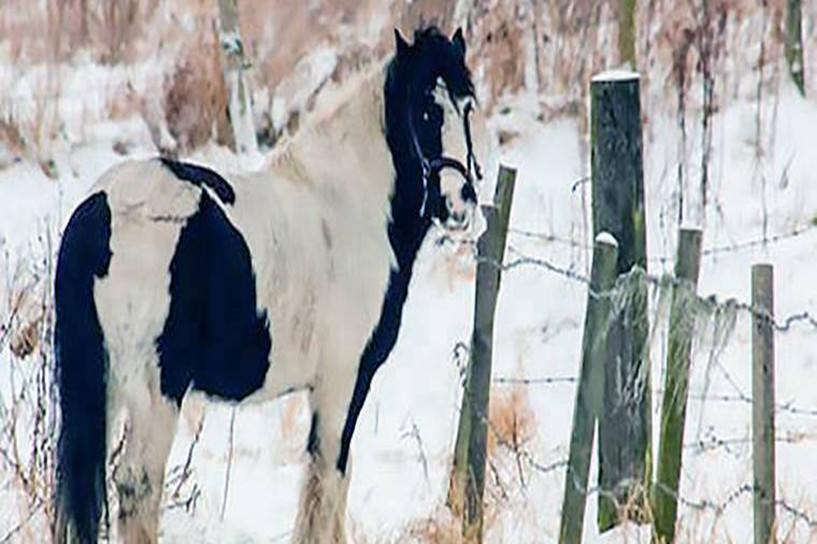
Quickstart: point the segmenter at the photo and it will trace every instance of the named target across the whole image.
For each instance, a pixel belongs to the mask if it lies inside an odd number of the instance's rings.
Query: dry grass
[[[4,8],[9,14],[0,21],[0,30],[5,30],[12,43],[13,58],[32,63],[39,63],[49,59],[62,62],[69,59],[80,50],[90,51],[99,61],[110,64],[125,61],[132,61],[139,52],[137,46],[152,24],[152,19],[160,0],[118,0],[114,2],[103,0],[51,0],[45,3],[31,2],[24,0],[6,0],[12,9]],[[42,28],[47,28],[46,40],[42,40]],[[34,34],[29,33],[35,30],[40,30]]]
[[[62,63],[83,52],[102,63],[130,63],[155,57],[158,50],[182,51],[179,63],[173,68],[166,87],[168,111],[154,116],[153,126],[166,124],[178,138],[180,151],[195,148],[215,134],[223,141],[230,141],[230,132],[221,129],[227,118],[220,112],[223,88],[215,61],[212,27],[216,18],[216,3],[206,0],[52,0],[43,4],[26,0],[7,0],[0,14],[0,44],[7,42],[11,61],[20,66],[49,62]],[[588,81],[595,72],[618,66],[617,2],[595,2],[591,0],[476,0],[462,13],[471,66],[479,76],[482,105],[490,112],[500,103],[503,96],[533,85],[541,96],[541,120],[546,121],[562,117],[575,117],[586,129]],[[295,132],[309,112],[311,100],[286,103],[287,113],[280,126],[270,124],[272,97],[288,99],[305,85],[294,68],[319,47],[337,48],[338,57],[332,79],[339,82],[392,51],[394,26],[408,34],[419,25],[436,23],[446,32],[453,30],[455,1],[333,0],[306,7],[288,0],[241,0],[240,9],[242,32],[251,67],[248,73],[250,84],[268,104],[255,110],[266,122],[257,121],[272,142],[280,132]],[[700,0],[685,3],[654,0],[636,3],[636,58],[644,78],[644,117],[647,122],[657,109],[676,114],[679,97],[692,97],[691,103],[680,106],[694,114],[701,108],[696,87],[701,75],[700,39],[702,26]],[[729,24],[718,32],[713,46],[724,53],[706,66],[715,73],[717,87],[711,108],[719,108],[726,99],[739,95],[742,75],[757,70],[758,60],[746,51],[750,43],[765,43],[764,64],[775,65],[781,60],[781,30],[785,1],[769,0],[765,13],[751,0],[717,0],[708,4],[713,15],[725,14]],[[21,130],[31,148],[39,150],[56,132],[47,126],[42,130]],[[108,110],[114,119],[135,107],[127,100],[111,99]],[[21,120],[17,124],[50,125],[48,119]],[[806,50],[817,46],[817,35],[806,35]],[[766,69],[764,79],[771,81],[778,70]],[[203,42],[208,53],[200,53]]]
[[[404,529],[403,534],[398,540],[398,542],[417,542],[431,544],[457,544],[463,542],[461,521],[446,508],[438,508],[429,518],[418,520],[411,523]]]
[[[27,149],[27,145],[20,126],[16,120],[10,115],[0,117],[0,147],[4,148],[12,155],[16,157],[22,157]]]
[[[56,392],[54,384],[54,365],[52,339],[53,327],[53,251],[51,230],[46,226],[38,238],[41,244],[34,250],[34,254],[20,256],[16,264],[16,270],[7,280],[6,290],[0,308],[3,321],[0,331],[0,351],[9,341],[11,353],[4,392],[0,402],[0,468],[6,476],[8,497],[14,500],[19,509],[21,522],[18,535],[24,541],[38,541],[36,532],[39,525],[31,520],[48,523],[53,513],[51,507],[54,484],[53,478],[56,443]]]
[[[487,448],[487,459],[483,517],[483,530],[486,535],[498,529],[498,524],[510,497],[526,485],[527,477],[525,473],[527,462],[524,458],[526,446],[534,436],[536,428],[535,417],[529,403],[527,390],[519,385],[505,390],[493,390],[491,394]],[[459,504],[449,504],[434,511],[431,516],[414,521],[406,526],[398,541],[432,543],[457,543],[466,541],[462,534],[462,515]],[[449,490],[449,494],[457,495],[455,491]],[[453,479],[448,485],[454,485]]]
[[[208,142],[215,136],[218,142],[224,144],[231,143],[231,135],[227,113],[228,98],[220,63],[220,51],[214,31],[207,33],[200,33],[197,41],[182,52],[173,72],[165,78],[163,108],[168,130],[176,141],[181,152],[188,152]]]
[[[491,423],[488,435],[488,442],[487,447],[489,461],[502,456],[510,449],[511,451],[520,449],[534,437],[536,426],[535,415],[530,407],[527,389],[521,386],[515,386],[506,390],[496,389],[492,391],[489,409]],[[497,450],[498,445],[504,446],[505,450]]]

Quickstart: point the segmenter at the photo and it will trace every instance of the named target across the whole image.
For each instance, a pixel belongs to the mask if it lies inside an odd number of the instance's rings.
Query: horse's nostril
[[[463,200],[467,202],[476,203],[477,200],[475,191],[473,187],[469,182],[463,185],[461,192],[461,196]]]

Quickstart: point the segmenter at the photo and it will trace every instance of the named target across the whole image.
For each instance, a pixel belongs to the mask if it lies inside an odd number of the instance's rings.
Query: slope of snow
[[[493,376],[500,378],[555,378],[525,386],[536,433],[523,447],[530,456],[521,463],[524,485],[519,480],[515,460],[497,456],[495,469],[507,492],[488,527],[489,542],[551,542],[557,537],[575,386],[570,379],[578,374],[587,286],[575,278],[587,275],[590,242],[588,156],[576,121],[568,119],[545,124],[536,120],[536,99],[522,96],[492,120],[492,128],[517,133],[501,151],[502,161],[519,169],[506,259],[534,256],[554,264],[556,271],[537,266],[519,266],[505,272],[497,314]],[[348,517],[350,533],[363,541],[412,541],[406,529],[419,520],[438,516],[444,502],[461,394],[456,345],[469,340],[473,302],[473,262],[466,249],[436,244],[430,239],[418,260],[398,344],[375,380],[354,437]],[[192,458],[193,479],[202,492],[193,512],[167,507],[162,522],[164,542],[287,542],[295,517],[308,419],[303,396],[296,394],[267,405],[237,409],[230,448],[232,407],[189,399],[170,463],[183,466],[198,420],[204,413],[204,427]],[[730,323],[701,317],[695,349],[682,478],[681,533],[683,541],[748,541],[752,531],[751,495],[734,491],[751,482],[751,406],[740,397],[751,394],[750,315],[737,310],[733,331],[719,356],[713,358],[715,327]],[[710,207],[704,230],[704,247],[713,248],[762,239],[764,224],[768,238],[811,224],[817,212],[817,157],[812,148],[817,137],[817,107],[784,87],[773,117],[767,118],[763,134],[775,134],[761,162],[753,146],[756,106],[739,102],[716,115]],[[34,162],[24,161],[0,171],[0,232],[6,251],[4,267],[35,251],[31,242],[43,228],[58,229],[97,175],[122,158],[112,151],[113,140],[130,135],[136,144],[131,156],[151,156],[146,130],[137,119],[116,123],[90,123],[84,130],[96,135],[89,142],[53,151],[58,180],[49,179]],[[817,476],[813,469],[817,446],[817,391],[811,378],[817,371],[817,330],[800,322],[776,336],[777,371],[778,497],[817,520]],[[798,236],[704,255],[699,293],[748,302],[751,263],[775,263],[776,313],[783,318],[805,311],[817,314],[817,292],[812,288],[817,229]],[[671,268],[675,239],[675,157],[677,135],[671,119],[657,118],[645,131],[645,179],[650,272],[657,275]],[[0,468],[0,538],[26,517],[5,468]],[[661,388],[666,339],[661,293],[652,294],[653,386]],[[595,521],[596,495],[589,496],[585,527],[586,542],[647,541],[647,532],[630,527],[598,537]],[[780,532],[796,543],[816,539],[815,530],[779,507]],[[230,170],[241,165],[234,155],[211,146],[194,156],[199,161]],[[8,399],[10,356],[7,347],[0,355],[0,395]],[[653,410],[656,435],[660,394],[655,393]],[[728,504],[722,513],[694,504]],[[497,382],[497,391],[521,386]],[[36,533],[22,531],[17,536],[22,542]],[[689,179],[698,179],[690,158]],[[482,190],[493,191],[490,179]]]

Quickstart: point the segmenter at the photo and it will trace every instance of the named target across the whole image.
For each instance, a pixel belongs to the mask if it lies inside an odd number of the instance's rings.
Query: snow
[[[618,248],[618,242],[612,234],[606,231],[602,231],[596,236],[595,241],[598,244],[603,244],[607,245]]]
[[[534,433],[523,446],[539,468],[524,465],[525,485],[518,481],[516,459],[500,448],[495,467],[508,493],[488,527],[488,542],[537,542],[557,540],[573,402],[581,352],[583,317],[592,244],[589,184],[585,181],[588,158],[577,119],[564,118],[545,124],[537,120],[535,98],[520,96],[491,120],[492,130],[513,129],[518,135],[501,150],[501,161],[518,169],[506,259],[532,255],[555,265],[554,271],[532,265],[504,271],[496,319],[494,377],[540,379],[529,384],[495,383],[496,394],[522,389],[534,420]],[[428,241],[416,266],[398,345],[375,379],[354,436],[348,515],[349,533],[366,541],[413,541],[405,531],[416,522],[442,515],[462,390],[458,342],[469,342],[472,318],[474,259],[463,247],[440,245]],[[750,302],[750,265],[766,261],[775,265],[775,312],[779,322],[804,311],[817,316],[817,292],[813,287],[817,229],[809,229],[817,213],[816,103],[801,98],[793,88],[783,85],[772,112],[762,118],[763,157],[755,154],[757,104],[738,101],[723,108],[714,116],[714,148],[699,294]],[[205,424],[191,464],[201,496],[194,511],[166,507],[162,520],[163,542],[288,542],[295,516],[308,422],[304,394],[294,394],[267,405],[236,409],[232,466],[228,466],[232,406],[206,403],[197,395],[187,400],[169,465],[183,465],[201,414]],[[750,541],[752,534],[752,495],[735,491],[752,482],[750,371],[751,314],[723,307],[727,319],[697,318],[679,509],[681,541]],[[50,179],[32,158],[0,168],[0,270],[8,270],[38,254],[37,236],[49,229],[56,233],[97,176],[123,158],[111,149],[115,139],[133,142],[132,158],[154,154],[144,123],[136,117],[113,121],[102,120],[105,97],[81,93],[73,82],[60,99],[69,143],[55,144],[51,152],[59,179]],[[814,328],[800,321],[776,335],[777,455],[778,498],[817,519],[817,472],[813,471],[817,441],[817,341]],[[645,193],[650,275],[671,271],[677,235],[676,135],[673,117],[655,117],[645,129]],[[665,293],[651,293],[654,444],[657,438],[666,338]],[[5,465],[0,465],[0,538],[26,518],[26,505]],[[586,542],[647,542],[650,530],[630,526],[598,536],[595,494],[589,495],[583,536]],[[335,50],[317,49],[299,65],[301,82],[321,81],[338,62]],[[243,167],[240,158],[217,146],[206,146],[193,159],[228,171]],[[815,539],[815,530],[779,507],[780,533],[797,543]],[[6,405],[13,361],[6,345],[0,353],[0,400]],[[278,99],[282,110],[307,99],[315,89],[307,85]],[[102,81],[97,68],[87,65],[66,81]],[[35,513],[29,528],[19,533],[18,541],[34,542],[43,517]],[[699,160],[690,144],[687,179],[697,181]],[[597,75],[605,80],[629,79],[633,73],[618,71]],[[12,84],[6,77],[0,84],[28,90],[29,75]],[[137,87],[152,76],[146,67],[135,80]],[[6,300],[9,278],[0,281],[0,299]],[[722,512],[691,504],[726,504]],[[615,244],[605,232],[596,241]],[[492,194],[492,178],[480,190]],[[594,455],[590,481],[598,474]],[[764,235],[781,239],[761,244]],[[717,339],[732,328],[723,345]],[[784,236],[803,227],[799,236]]]
[[[593,82],[614,82],[638,80],[640,79],[640,73],[627,69],[614,69],[612,70],[608,70],[597,74],[590,80]]]

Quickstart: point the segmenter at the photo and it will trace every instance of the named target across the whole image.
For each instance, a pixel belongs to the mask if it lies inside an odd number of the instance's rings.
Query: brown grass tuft
[[[430,517],[414,521],[405,530],[397,542],[418,542],[432,544],[457,544],[463,542],[463,538],[461,532],[461,521],[446,508],[438,508]]]
[[[183,51],[173,72],[165,80],[164,112],[168,130],[176,141],[181,151],[190,151],[205,144],[215,135],[219,143],[228,144],[232,140],[227,113],[228,96],[221,69],[218,42],[214,31],[201,33],[196,41]]]
[[[12,116],[8,115],[0,118],[0,147],[4,148],[12,155],[16,157],[20,157],[24,155],[27,145],[20,126]]]
[[[487,450],[489,459],[500,455],[501,451],[497,451],[497,444],[504,446],[506,450],[519,450],[535,435],[535,417],[530,407],[527,390],[522,387],[514,387],[508,390],[497,391],[496,389],[492,392],[489,410],[491,424],[488,434]]]
[[[23,359],[32,354],[37,347],[39,342],[39,328],[41,319],[39,318],[24,325],[17,334],[12,337],[10,344],[10,348],[13,354],[19,359]]]

